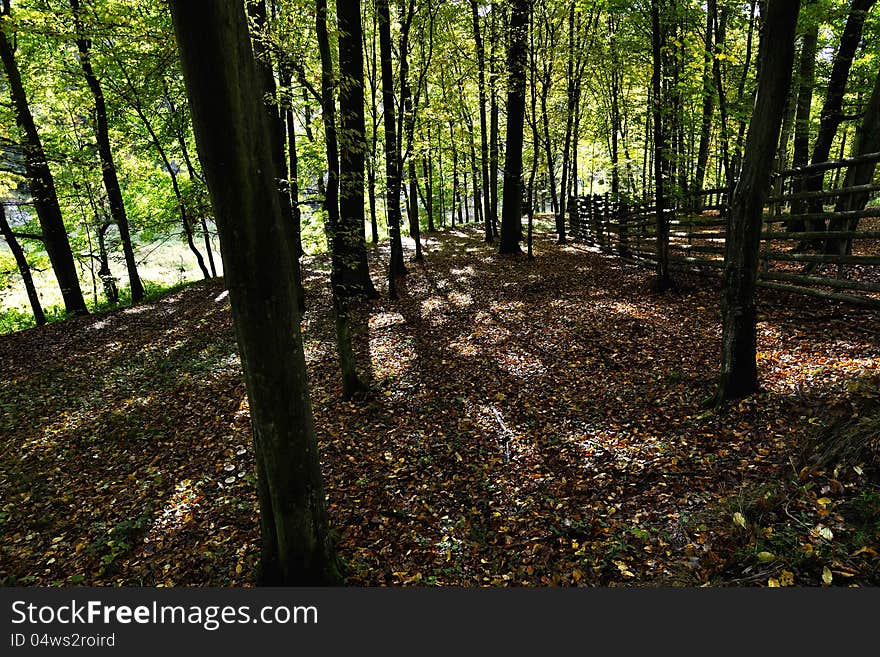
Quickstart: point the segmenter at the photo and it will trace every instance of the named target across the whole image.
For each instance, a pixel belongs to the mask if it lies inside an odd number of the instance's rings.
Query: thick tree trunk
[[[0,203],[0,234],[5,240],[15,260],[24,284],[29,302],[37,325],[44,325],[46,320],[33,279],[29,263],[7,220],[4,205]]]
[[[359,0],[337,0],[338,46],[340,79],[339,84],[339,211],[340,215],[339,232],[342,266],[338,288],[344,298],[360,295],[376,297],[376,292],[369,274],[364,234],[365,222],[364,191],[365,173],[366,133],[364,109],[364,64],[362,46],[362,31],[360,4]]]
[[[84,35],[79,0],[70,0],[73,13],[80,64],[94,100],[95,112],[95,133],[101,165],[103,182],[107,195],[111,215],[119,231],[130,284],[131,299],[134,304],[140,301],[144,298],[144,289],[139,276],[130,234],[129,225],[110,143],[106,105],[101,85],[91,65],[91,42]]]
[[[751,394],[758,389],[756,354],[756,308],[755,293],[763,209],[768,194],[773,160],[791,80],[794,55],[794,36],[799,10],[799,0],[769,0],[760,47],[762,63],[754,112],[749,128],[742,170],[733,197],[728,221],[721,305],[722,325],[721,374],[716,399],[719,403]]]
[[[390,14],[388,0],[376,0],[376,9],[378,14],[383,107],[384,106],[387,205],[388,224],[390,247],[390,258],[388,274],[389,296],[396,299],[395,279],[406,274],[404,262],[400,229],[401,221],[400,201],[401,183],[395,112],[394,87]]]
[[[262,91],[248,37],[243,5],[222,0],[194,3],[187,0],[171,0],[172,14],[200,157],[215,210],[236,333],[245,376],[254,435],[261,517],[262,551],[258,584],[291,586],[338,584],[341,579],[329,535],[319,455],[308,388],[295,281],[294,233],[288,217],[282,213],[276,182],[269,123],[261,101]]]
[[[83,315],[88,313],[81,289],[72,252],[58,201],[54,182],[28,102],[10,39],[4,30],[0,28],[0,53],[7,79],[17,124],[20,130],[26,177],[40,225],[44,244],[62,294],[66,312],[72,315]],[[7,1],[4,5],[3,15],[8,17],[9,5]]]
[[[509,26],[509,46],[507,63],[508,77],[507,120],[504,177],[504,188],[499,253],[520,253],[519,241],[522,235],[522,160],[525,107],[525,97],[528,33],[529,27],[529,3],[525,0],[513,0]]]

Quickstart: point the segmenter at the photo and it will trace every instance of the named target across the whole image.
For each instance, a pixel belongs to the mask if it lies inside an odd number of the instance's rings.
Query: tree
[[[131,300],[135,304],[144,298],[144,289],[138,273],[124,201],[116,170],[109,134],[106,103],[101,84],[91,64],[91,42],[85,35],[79,0],[70,0],[76,36],[76,43],[79,54],[79,61],[94,101],[95,133],[101,165],[102,178],[107,195],[112,218],[120,234],[130,285]]]
[[[406,275],[400,231],[401,217],[400,204],[401,182],[395,113],[394,85],[390,20],[390,12],[387,0],[376,0],[376,9],[378,14],[380,49],[380,60],[382,83],[382,95],[384,112],[387,206],[390,247],[390,256],[388,272],[388,291],[390,299],[396,298],[396,278]]]
[[[482,173],[483,190],[483,218],[485,226],[485,241],[490,244],[493,240],[493,234],[489,166],[489,156],[488,131],[486,110],[485,50],[481,34],[479,9],[477,0],[470,0],[475,48],[477,56],[479,91],[479,105]]]
[[[364,68],[360,3],[356,0],[337,0],[339,71],[339,209],[340,220],[338,234],[342,268],[337,274],[340,278],[338,285],[339,293],[346,297],[361,295],[376,297],[376,292],[369,274],[364,233],[365,214],[364,209],[364,197],[366,138],[364,107]]]
[[[326,218],[326,227],[330,243],[331,261],[331,289],[333,297],[338,356],[343,380],[343,396],[348,399],[366,387],[358,377],[351,339],[351,333],[346,300],[353,293],[347,286],[353,279],[347,273],[357,268],[357,262],[353,262],[349,239],[354,242],[359,237],[363,246],[363,202],[362,185],[360,200],[361,223],[354,236],[352,225],[345,226],[340,216],[340,161],[337,137],[336,102],[334,90],[335,78],[327,24],[327,0],[316,0],[316,30],[322,66],[321,82],[322,110],[327,158],[327,179],[325,190],[323,208]],[[343,8],[348,4],[347,11],[351,11],[351,0],[339,0],[336,7]],[[347,183],[352,184],[353,172],[349,169]],[[354,141],[358,136],[351,135],[345,139]],[[361,158],[361,184],[363,179],[363,162]],[[347,201],[347,208],[351,209],[351,197]],[[359,8],[355,8],[355,14],[359,17]],[[356,47],[360,47],[359,36]],[[340,39],[340,51],[343,46]]]
[[[262,550],[258,583],[266,585],[314,585],[339,583],[338,565],[330,543],[318,449],[308,389],[297,298],[292,225],[282,213],[275,180],[268,119],[261,105],[261,90],[242,5],[221,0],[197,3],[186,0],[172,0],[171,8],[198,149],[215,212],[235,328],[247,386],[256,455],[261,518]]]
[[[508,79],[506,154],[504,172],[504,193],[502,201],[502,211],[500,245],[500,253],[516,253],[520,251],[522,204],[522,159],[524,128],[527,49],[529,25],[529,4],[523,0],[513,0],[509,28]]]
[[[794,36],[800,0],[768,0],[760,47],[761,67],[755,108],[749,127],[741,173],[734,192],[728,220],[721,303],[722,319],[721,373],[716,399],[719,403],[748,395],[758,390],[756,351],[756,306],[755,293],[763,210],[769,191],[770,175],[791,80],[794,57]]]
[[[59,204],[53,176],[30,108],[16,60],[13,46],[4,29],[0,29],[0,52],[19,129],[27,181],[41,228],[43,241],[62,295],[67,313],[73,315],[88,314],[80,286],[73,255]],[[7,25],[11,9],[9,0],[3,0],[2,17]]]
[[[46,319],[33,279],[30,267],[23,250],[7,220],[4,205],[0,202],[0,234],[6,242],[12,253],[26,289],[27,296],[37,325],[42,325],[46,323]]]

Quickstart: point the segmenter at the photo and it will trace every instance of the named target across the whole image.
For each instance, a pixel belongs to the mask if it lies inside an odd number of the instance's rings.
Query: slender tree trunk
[[[276,184],[276,188],[282,212],[292,226],[296,225],[288,184],[288,167],[285,156],[285,128],[279,105],[270,49],[268,42],[265,0],[256,0],[247,5],[254,26],[253,45],[264,101],[263,107],[269,122],[271,149]],[[302,287],[302,278],[299,259],[301,251],[298,231],[294,243],[294,261],[295,265],[294,282],[299,288],[298,303],[304,304],[305,293]]]
[[[0,58],[2,58],[17,123],[20,131],[26,177],[40,225],[44,245],[60,288],[66,311],[69,315],[84,315],[88,312],[82,293],[73,256],[64,224],[51,171],[29,106],[16,61],[12,44],[4,29],[0,29]],[[5,18],[9,16],[9,2],[5,1],[2,14]]]
[[[481,149],[483,204],[483,219],[485,223],[485,241],[490,244],[493,240],[493,233],[491,203],[491,184],[489,170],[489,140],[486,111],[485,53],[480,28],[480,20],[477,0],[470,0],[475,46],[477,55]]]
[[[188,174],[189,178],[193,183],[198,182],[205,182],[202,178],[196,171],[192,162],[186,142],[186,136],[185,125],[182,118],[180,121],[174,121],[175,129],[175,133]],[[199,219],[212,279],[217,277],[217,271],[206,218],[202,212]],[[166,86],[164,89],[164,98],[172,115],[177,116],[178,112]]]
[[[44,325],[47,321],[40,302],[38,293],[34,284],[29,263],[7,220],[4,205],[0,203],[0,234],[6,242],[15,260],[24,284],[29,302],[37,325]]]
[[[661,0],[651,0],[653,70],[652,81],[654,158],[655,193],[656,215],[656,279],[655,286],[658,291],[664,291],[671,286],[669,268],[668,251],[669,223],[666,211],[665,186],[667,146],[663,123],[662,66],[663,59],[662,46],[664,37],[661,31]]]
[[[811,162],[818,163],[827,161],[830,155],[833,141],[843,117],[843,102],[850,70],[861,39],[867,13],[877,0],[852,0],[846,25],[837,51],[835,55],[827,87],[825,101],[820,114],[820,122],[813,148]],[[824,174],[821,172],[808,178],[806,186],[807,191],[817,191],[823,188]],[[821,198],[809,203],[809,212],[821,212],[823,204]],[[824,229],[824,221],[815,220],[808,223],[808,229],[812,231]]]
[[[144,298],[144,289],[137,270],[137,266],[130,234],[129,225],[110,143],[106,105],[101,85],[91,65],[91,42],[84,35],[79,0],[69,0],[73,12],[79,61],[94,101],[95,113],[95,133],[101,165],[103,182],[107,194],[111,215],[119,231],[130,284],[131,299],[134,304],[140,301]]]
[[[809,26],[803,36],[798,71],[799,87],[796,106],[792,167],[798,167],[806,165],[809,161],[810,131],[810,119],[813,90],[815,83],[815,73],[819,26],[816,22]],[[807,204],[805,200],[792,200],[792,214],[801,214],[806,211]],[[806,228],[803,219],[788,221],[787,226],[788,231],[802,231]],[[805,191],[805,182],[803,178],[796,178],[793,182],[793,192],[797,193]]]
[[[246,19],[242,4],[217,0],[208,3],[171,0],[172,14],[200,157],[214,204],[233,316],[245,376],[254,435],[261,517],[262,549],[258,584],[295,586],[337,584],[341,579],[329,534],[318,446],[309,396],[294,275],[294,234],[288,217],[282,213],[277,187],[268,119],[260,101],[262,91],[248,38]]]
[[[490,6],[490,79],[489,83],[490,111],[490,144],[489,165],[490,181],[489,186],[490,196],[491,218],[493,237],[498,237],[499,233],[498,220],[498,182],[499,160],[499,110],[497,84],[498,70],[496,55],[496,49],[498,38],[497,14],[500,9],[494,1]]]
[[[282,85],[287,91],[283,112],[287,141],[286,145],[288,157],[288,189],[290,200],[291,216],[294,232],[294,255],[296,262],[297,285],[300,292],[299,297],[299,312],[306,312],[306,295],[302,280],[302,270],[301,261],[304,251],[302,241],[302,220],[300,204],[299,181],[299,159],[296,136],[296,126],[293,107],[292,80],[292,74],[284,59],[279,63],[280,80]]]
[[[390,257],[388,273],[389,293],[390,298],[396,298],[396,278],[407,274],[404,262],[400,229],[401,219],[400,203],[401,185],[395,113],[394,86],[390,24],[390,15],[388,0],[376,0],[376,10],[378,14],[383,105],[384,109],[387,203],[388,224],[390,247]]]
[[[800,0],[768,0],[761,44],[762,63],[754,112],[749,128],[742,171],[733,195],[728,221],[721,305],[722,320],[721,374],[716,399],[719,403],[751,394],[758,389],[756,354],[756,308],[755,293],[763,209],[769,190],[771,169],[791,80],[794,57],[794,36]]]
[[[508,76],[507,121],[504,178],[504,189],[499,253],[520,253],[519,242],[522,236],[522,163],[525,105],[526,72],[528,48],[529,14],[529,2],[525,0],[513,0],[511,7],[511,13],[509,27],[509,46],[507,64]]]
[[[359,0],[337,0],[338,46],[340,79],[339,84],[339,211],[340,215],[339,234],[342,261],[338,289],[343,298],[361,295],[376,297],[376,292],[369,274],[364,233],[365,223],[364,188],[365,176],[366,132],[364,110],[364,64],[362,46],[362,31],[360,4]]]
[[[872,153],[880,152],[880,72],[878,72],[872,93],[865,109],[861,124],[858,129],[852,154],[855,157]],[[876,162],[856,164],[848,168],[843,186],[843,188],[870,184],[874,178]],[[864,209],[869,199],[869,194],[865,192],[841,197],[836,204],[835,212],[856,211]],[[825,252],[843,255],[851,251],[852,238],[837,238],[826,241]],[[829,226],[830,231],[854,231],[858,228],[859,218],[852,219],[832,219]]]
[[[348,286],[352,280],[348,274],[354,264],[349,259],[352,254],[347,241],[349,232],[353,227],[344,225],[340,213],[340,160],[337,137],[336,100],[334,90],[336,84],[327,26],[327,0],[316,0],[316,31],[321,60],[321,81],[322,113],[328,169],[323,209],[325,214],[331,254],[331,285],[333,297],[338,356],[342,375],[344,399],[349,399],[366,388],[358,376],[351,340],[351,333],[346,300],[354,293]],[[352,0],[337,0],[337,8],[342,7]],[[357,232],[363,240],[363,219]],[[361,195],[361,214],[363,211],[363,199]],[[359,19],[359,4],[355,12]],[[360,37],[356,40],[359,48]]]
[[[372,28],[370,46],[369,75],[370,83],[371,137],[370,144],[368,176],[368,196],[369,200],[371,236],[373,244],[378,244],[378,226],[376,210],[376,179],[378,152],[378,111],[377,96],[378,78],[377,55],[377,34],[378,30],[377,13],[374,8],[372,15]],[[364,35],[364,45],[366,48],[366,40]]]
[[[211,275],[206,266],[202,255],[195,245],[192,227],[192,222],[188,214],[178,179],[177,170],[171,163],[161,141],[143,107],[136,88],[132,82],[127,68],[120,59],[116,61],[117,65],[123,75],[129,91],[129,101],[148,133],[155,149],[171,179],[172,189],[177,203],[182,225],[188,246],[193,254],[205,280],[209,280]]]

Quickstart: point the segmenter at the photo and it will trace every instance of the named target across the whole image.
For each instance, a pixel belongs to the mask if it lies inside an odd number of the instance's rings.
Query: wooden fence
[[[880,152],[864,156],[781,171],[774,174],[773,191],[764,214],[758,286],[872,307],[880,307],[880,206],[867,204],[880,193],[880,183],[836,186],[841,170],[880,161]],[[656,265],[656,206],[654,200],[615,199],[606,194],[571,198],[568,206],[569,232],[573,238],[596,246],[606,253],[613,253],[628,261],[647,266]],[[727,220],[727,192],[727,188],[704,190],[676,208],[667,208],[669,227],[669,264],[672,269],[719,273],[723,266]],[[815,184],[821,177],[821,189],[805,190],[805,181],[812,177]]]

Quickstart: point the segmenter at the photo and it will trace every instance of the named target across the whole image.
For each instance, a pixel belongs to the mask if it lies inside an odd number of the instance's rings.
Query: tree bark
[[[751,394],[758,389],[756,354],[756,308],[755,293],[763,210],[769,191],[771,169],[791,80],[794,57],[794,36],[800,0],[769,0],[760,44],[762,63],[754,112],[750,123],[741,174],[734,192],[728,219],[721,304],[722,322],[721,374],[716,399],[719,403]]]
[[[503,199],[499,253],[520,253],[519,243],[522,236],[522,160],[524,128],[527,51],[529,23],[529,3],[525,0],[512,0],[509,27],[509,46],[507,63],[508,77],[507,116]]]
[[[481,142],[481,156],[483,203],[483,218],[485,226],[485,241],[489,243],[493,242],[493,233],[491,203],[491,184],[489,172],[489,158],[488,131],[486,109],[485,55],[480,26],[480,20],[477,0],[470,0],[475,47],[477,56],[478,72],[479,106]]]
[[[837,51],[835,55],[828,83],[825,100],[820,115],[820,122],[812,152],[811,163],[825,162],[829,158],[834,137],[843,118],[842,107],[850,70],[861,39],[866,16],[877,0],[852,0],[845,28]],[[817,191],[823,188],[824,175],[820,173],[808,178],[806,186],[807,191]],[[819,200],[809,204],[810,212],[821,212],[823,202]],[[825,224],[810,222],[807,227],[811,230],[821,230]]]
[[[144,298],[144,289],[139,276],[130,234],[129,225],[110,143],[106,105],[101,85],[91,65],[91,41],[85,37],[83,27],[79,0],[70,0],[73,16],[80,64],[94,100],[95,114],[95,134],[101,165],[102,175],[112,218],[119,231],[130,284],[131,301],[135,304]]]
[[[375,297],[376,292],[369,274],[364,234],[365,222],[364,191],[365,173],[366,131],[364,109],[364,63],[362,47],[362,31],[360,4],[359,0],[337,0],[337,22],[339,30],[338,46],[339,62],[339,109],[340,113],[338,137],[339,147],[339,211],[340,215],[339,232],[342,262],[339,289],[344,298],[360,295]]]
[[[407,274],[404,262],[400,229],[401,221],[400,201],[401,185],[395,111],[394,86],[390,21],[390,12],[387,0],[376,0],[376,9],[378,14],[383,108],[384,106],[387,205],[388,224],[390,247],[390,257],[388,273],[388,292],[391,299],[396,298],[396,278]]]
[[[666,211],[665,180],[667,168],[665,162],[669,155],[666,136],[664,131],[663,110],[662,79],[663,57],[662,53],[663,35],[661,31],[661,0],[652,0],[651,5],[653,74],[652,75],[652,113],[653,121],[656,224],[656,273],[655,290],[662,292],[672,286],[669,270],[669,224]]]
[[[807,28],[803,36],[798,71],[799,87],[796,108],[794,128],[794,140],[792,162],[793,168],[808,164],[810,153],[810,117],[815,77],[816,60],[819,26],[817,21]],[[807,204],[805,200],[793,200],[791,206],[791,214],[801,214],[806,212]],[[804,220],[789,221],[786,226],[789,231],[804,231]],[[793,182],[792,193],[798,193],[805,191],[805,181],[801,178],[796,178]]]
[[[29,263],[7,220],[4,205],[0,203],[0,235],[4,238],[12,253],[15,260],[24,284],[29,302],[37,325],[44,325],[46,320],[33,279]]]
[[[317,441],[309,395],[294,274],[295,263],[293,226],[282,212],[277,187],[268,118],[261,103],[262,91],[248,36],[244,6],[223,0],[195,3],[185,0],[171,0],[171,9],[199,153],[215,211],[232,311],[245,378],[254,437],[261,519],[262,547],[258,584],[297,586],[341,583],[341,578],[330,539]]]
[[[20,131],[26,177],[40,225],[45,247],[62,294],[66,312],[71,315],[84,315],[88,312],[81,289],[71,248],[58,201],[54,181],[29,105],[15,57],[13,46],[5,31],[0,28],[0,54],[6,75],[17,124]],[[9,1],[4,1],[2,15],[8,18],[10,10]]]

